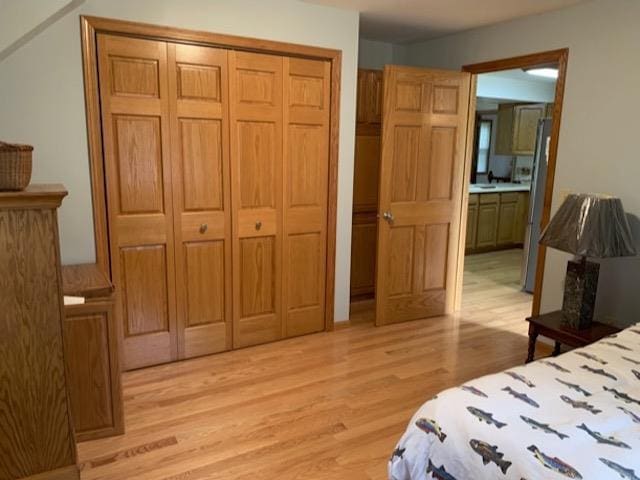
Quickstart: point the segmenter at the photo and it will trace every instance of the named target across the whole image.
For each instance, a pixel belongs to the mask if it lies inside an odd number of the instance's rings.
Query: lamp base
[[[565,283],[562,311],[565,323],[572,328],[577,329],[589,328],[593,320],[600,264],[588,261],[584,258],[580,261],[573,260],[568,262]]]

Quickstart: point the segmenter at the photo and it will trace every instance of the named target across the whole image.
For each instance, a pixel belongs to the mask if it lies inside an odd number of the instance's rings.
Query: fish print
[[[619,440],[612,436],[606,437],[599,432],[591,430],[587,427],[585,423],[583,423],[575,428],[577,428],[584,431],[597,441],[599,443],[627,449],[632,449],[629,445]]]
[[[439,439],[441,443],[445,440],[447,435],[445,434],[435,420],[428,419],[424,418],[419,418],[415,423],[416,426],[427,434],[432,433]]]
[[[481,456],[484,466],[491,462],[496,464],[503,474],[506,474],[508,469],[512,464],[512,462],[503,460],[504,454],[498,451],[498,447],[482,441],[474,439],[471,439],[469,443],[474,452]]]
[[[526,423],[534,429],[543,431],[544,433],[553,434],[557,436],[561,439],[569,438],[569,436],[558,431],[550,427],[549,424],[544,424],[537,421],[531,418],[521,415],[520,418]]]
[[[581,368],[595,374],[603,376],[611,379],[615,381],[617,381],[617,377],[610,373],[605,371],[604,369],[597,369],[590,367],[587,365],[583,365],[579,368]]]
[[[607,341],[601,341],[600,344],[603,344],[615,347],[622,350],[629,351],[633,351],[632,349],[626,346],[619,343]]]
[[[586,410],[593,414],[598,414],[602,412],[602,410],[597,409],[585,401],[580,401],[574,400],[564,395],[561,395],[560,398],[565,402],[571,405],[573,408]]]
[[[483,392],[475,387],[468,385],[464,385],[460,387],[461,389],[468,392],[480,397],[487,398],[489,397]]]
[[[508,424],[499,421],[493,418],[493,414],[484,411],[475,407],[469,406],[466,408],[469,412],[481,421],[486,423],[490,425],[495,425],[499,430]]]
[[[572,353],[574,353],[583,357],[601,364],[602,365],[606,365],[609,363],[608,362],[590,353],[581,351],[576,351]]]
[[[640,380],[640,371],[633,369],[632,368],[632,373],[635,375],[638,380]]]
[[[621,406],[616,407],[626,414],[632,419],[634,423],[639,423],[640,425],[640,416],[637,415],[631,411]]]
[[[508,375],[514,379],[523,383],[529,387],[534,389],[535,385],[532,382],[522,375],[510,371],[506,371],[505,374]]]
[[[403,459],[403,455],[406,450],[407,449],[403,448],[397,447],[392,454],[392,455],[389,461],[393,461],[393,459],[397,457],[401,459]]]
[[[444,465],[437,467],[429,460],[426,472],[432,474],[432,478],[439,480],[457,480],[454,476],[447,472]]]
[[[629,468],[626,468],[621,465],[607,459],[600,457],[599,460],[612,470],[619,474],[622,479],[631,480],[640,480],[640,478],[635,473],[635,471]]]
[[[571,389],[588,397],[592,395],[592,394],[581,387],[579,385],[570,383],[557,378],[555,380]]]
[[[501,390],[505,391],[514,397],[526,403],[531,406],[536,407],[534,408],[539,408],[539,404],[528,396],[528,395],[519,392],[515,390],[510,387],[506,387]]]
[[[634,363],[636,365],[640,366],[640,361],[627,357],[623,356],[622,359],[629,362]]]
[[[603,386],[603,389],[613,394],[616,398],[625,402],[626,403],[634,403],[640,405],[640,400],[631,397],[627,394],[623,392],[619,392],[619,391],[613,388],[608,388],[605,386]]]
[[[526,449],[532,452],[537,460],[548,469],[561,474],[569,478],[577,479],[581,479],[583,478],[579,472],[569,465],[556,457],[551,457],[540,451],[538,447],[534,445],[531,445]]]
[[[549,366],[561,372],[566,373],[571,373],[571,371],[565,368],[554,362],[546,360],[541,360],[539,363]]]

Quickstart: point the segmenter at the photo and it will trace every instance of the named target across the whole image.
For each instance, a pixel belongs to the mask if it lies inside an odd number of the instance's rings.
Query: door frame
[[[342,54],[339,50],[215,33],[91,16],[80,16],[82,57],[88,149],[90,169],[95,245],[96,266],[111,279],[105,173],[101,126],[99,87],[97,69],[97,33],[106,33],[148,39],[229,49],[327,61],[331,63],[330,101],[329,175],[328,180],[327,231],[325,303],[325,331],[334,330],[335,267],[338,170],[340,91]]]
[[[553,63],[558,65],[558,76],[556,84],[548,160],[548,165],[541,223],[543,228],[547,225],[550,219],[560,130],[569,53],[569,48],[564,48],[497,60],[462,66],[462,71],[472,73],[472,98],[469,106],[475,110],[477,77],[479,74],[534,66]],[[461,223],[456,276],[456,284],[454,305],[456,311],[461,309],[464,268],[465,250],[469,188],[473,150],[473,138],[468,137],[465,164],[464,182],[462,196]],[[532,311],[532,315],[538,315],[540,311],[546,253],[546,246],[538,245],[538,253]],[[475,115],[470,115],[468,133],[474,131]]]

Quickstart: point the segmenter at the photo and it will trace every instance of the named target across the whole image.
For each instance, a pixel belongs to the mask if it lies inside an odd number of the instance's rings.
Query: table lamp
[[[630,227],[620,199],[604,195],[586,194],[569,194],[544,231],[540,240],[540,244],[573,254],[577,257],[568,262],[566,275],[562,310],[565,323],[572,328],[577,329],[589,328],[593,318],[599,271],[599,264],[588,260],[588,258],[602,259],[606,258],[632,256],[637,255]]]

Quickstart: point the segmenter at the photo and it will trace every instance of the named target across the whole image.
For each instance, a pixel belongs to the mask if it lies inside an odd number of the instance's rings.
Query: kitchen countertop
[[[496,193],[515,192],[526,191],[530,191],[531,185],[527,183],[494,183],[490,184],[470,184],[469,194]]]

